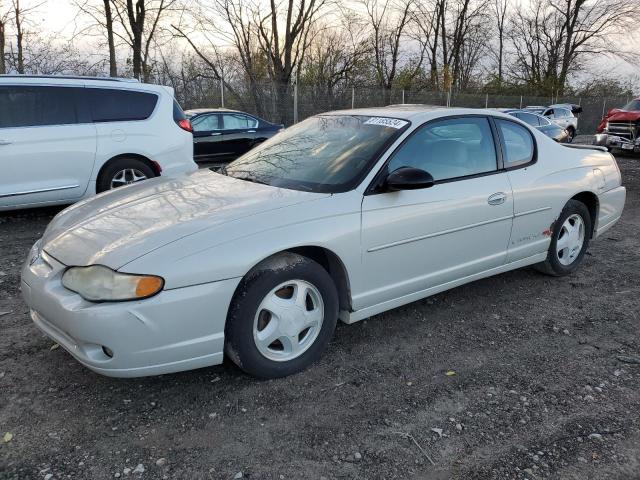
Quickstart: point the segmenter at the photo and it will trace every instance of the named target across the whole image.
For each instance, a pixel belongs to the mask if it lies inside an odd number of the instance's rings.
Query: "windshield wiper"
[[[258,184],[269,185],[267,182],[260,180],[254,177],[245,177],[240,176],[236,177],[233,177],[241,180],[250,182]]]

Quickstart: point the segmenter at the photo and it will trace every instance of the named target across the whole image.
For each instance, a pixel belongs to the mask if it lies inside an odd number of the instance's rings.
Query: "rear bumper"
[[[594,236],[596,238],[598,237],[615,225],[622,215],[626,199],[626,191],[625,187],[621,186],[603,193],[599,195],[599,211],[597,229]]]
[[[21,287],[24,299],[30,309],[30,315],[36,326],[75,357],[80,363],[100,374],[117,377],[135,377],[162,374],[203,367],[221,363],[223,358],[224,330],[228,306],[238,283],[235,279],[164,291],[154,297],[141,301],[110,303],[90,303],[62,286],[61,277],[65,267],[43,252],[33,265],[28,261],[23,268]]]

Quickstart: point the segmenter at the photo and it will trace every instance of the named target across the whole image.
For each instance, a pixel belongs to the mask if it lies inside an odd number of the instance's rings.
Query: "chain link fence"
[[[272,83],[261,83],[251,88],[223,88],[218,81],[217,87],[205,89],[201,92],[190,92],[190,98],[183,101],[184,108],[221,107],[245,111],[275,123],[283,123],[286,127],[315,114],[335,110],[355,108],[380,107],[395,104],[420,104],[442,106],[473,108],[521,108],[534,105],[544,106],[556,103],[570,103],[582,105],[583,111],[579,115],[578,134],[593,134],[604,113],[609,109],[623,106],[632,98],[627,96],[603,97],[577,97],[573,96],[549,97],[526,95],[512,95],[476,93],[454,93],[426,91],[418,91],[355,86],[349,88],[326,85],[317,86],[299,85],[289,85],[279,86]]]

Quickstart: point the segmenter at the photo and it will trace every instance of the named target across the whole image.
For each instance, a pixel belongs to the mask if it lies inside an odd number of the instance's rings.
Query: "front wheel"
[[[283,253],[267,260],[252,270],[240,284],[230,305],[225,332],[225,350],[227,355],[236,365],[249,374],[264,378],[278,378],[301,371],[320,358],[334,332],[338,316],[338,297],[335,284],[325,269],[313,260],[293,253]]]
[[[568,134],[567,139],[567,143],[572,143],[575,137],[576,133],[574,128],[572,127],[570,127],[566,129]]]
[[[591,218],[588,209],[582,202],[575,200],[569,200],[554,225],[551,242],[546,260],[535,267],[541,271],[550,275],[559,276],[567,275],[574,272],[580,264],[588,247],[592,226]]]

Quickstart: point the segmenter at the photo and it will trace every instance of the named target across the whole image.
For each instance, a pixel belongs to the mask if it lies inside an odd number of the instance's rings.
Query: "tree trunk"
[[[0,74],[6,74],[5,47],[5,23],[0,19]]]
[[[24,74],[25,72],[24,66],[23,43],[23,38],[22,23],[20,5],[19,0],[15,0],[14,8],[16,30],[17,48],[17,56],[18,54],[17,69],[19,74]]]
[[[114,37],[113,28],[113,19],[111,9],[111,0],[103,0],[104,4],[106,26],[107,32],[107,36],[109,52],[109,73],[110,77],[117,77],[117,67],[116,58]]]
[[[134,9],[133,0],[127,0],[127,14],[131,28],[133,57],[132,59],[133,75],[136,79],[141,80],[142,78],[143,62],[142,49],[146,9],[144,0],[136,0]]]

